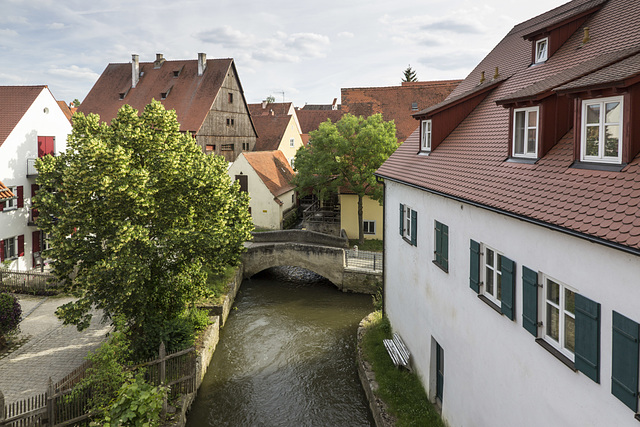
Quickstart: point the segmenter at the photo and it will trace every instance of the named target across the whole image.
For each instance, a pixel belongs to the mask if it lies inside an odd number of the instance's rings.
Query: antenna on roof
[[[280,94],[281,92],[283,99],[283,104],[285,101],[285,93],[284,91],[280,91],[278,92],[274,92]]]

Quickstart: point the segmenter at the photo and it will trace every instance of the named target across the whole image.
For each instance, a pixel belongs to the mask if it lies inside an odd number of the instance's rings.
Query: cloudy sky
[[[326,0],[269,1],[227,0],[0,0],[0,85],[47,84],[56,98],[69,102],[75,98],[82,101],[108,63],[130,62],[132,53],[140,54],[140,62],[153,62],[156,53],[163,53],[166,59],[197,59],[197,52],[205,52],[208,58],[234,58],[247,100],[251,104],[273,95],[278,100],[294,101],[294,105],[329,103],[340,96],[340,87],[388,86],[400,84],[403,70],[409,65],[416,71],[419,80],[463,79],[514,25],[562,4],[566,0],[537,0],[533,2],[506,0]]]

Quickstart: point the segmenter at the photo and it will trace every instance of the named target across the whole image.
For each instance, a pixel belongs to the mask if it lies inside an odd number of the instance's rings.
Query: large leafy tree
[[[122,107],[110,125],[103,124],[96,115],[74,114],[72,133],[69,137],[67,151],[57,157],[47,156],[37,162],[39,191],[35,201],[39,212],[38,225],[49,237],[48,258],[54,259],[52,269],[57,279],[64,281],[64,290],[78,297],[76,301],[62,306],[56,314],[67,324],[75,324],[81,329],[88,326],[91,318],[90,307],[102,309],[108,319],[122,319],[133,339],[161,333],[158,329],[183,315],[187,307],[206,293],[206,272],[219,273],[229,265],[236,265],[253,226],[248,211],[248,198],[229,178],[223,157],[204,155],[191,136],[180,132],[175,112],[165,110],[161,103],[154,101],[146,107],[141,115],[128,105]]]
[[[398,146],[394,121],[385,122],[379,113],[366,118],[345,114],[335,125],[329,120],[320,124],[318,130],[310,132],[310,141],[308,147],[302,147],[297,151],[294,164],[297,172],[294,182],[301,194],[312,192],[321,199],[327,199],[329,195],[334,194],[342,187],[348,188],[358,196],[359,243],[364,243],[363,222],[363,197],[368,196],[382,204],[383,198],[383,187],[376,179],[374,173],[395,150]]]

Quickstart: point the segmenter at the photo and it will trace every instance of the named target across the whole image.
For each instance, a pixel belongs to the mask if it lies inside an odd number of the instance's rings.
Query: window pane
[[[528,124],[527,122],[528,127],[536,127],[537,123],[537,111],[533,110],[535,111],[529,111],[528,114]]]
[[[485,272],[486,282],[486,292],[492,295],[493,295],[494,291],[493,290],[493,278],[494,280],[493,274],[493,270],[488,267],[487,267]]]
[[[565,289],[565,310],[570,313],[575,314],[575,293],[567,289]]]
[[[559,314],[558,309],[551,305],[547,303],[546,318],[546,335],[555,340],[555,341],[559,341]]]
[[[547,279],[547,300],[554,303],[554,304],[559,305],[559,297],[560,289],[559,285],[551,280]]]
[[[536,150],[536,130],[535,128],[533,129],[529,129],[528,131],[527,146],[527,152],[530,153],[534,153]]]
[[[594,105],[588,105],[586,109],[587,111],[587,123],[590,124],[598,124],[600,121],[600,107],[599,103]]]
[[[621,110],[620,106],[620,102],[609,102],[611,103],[606,103],[605,108],[605,123],[620,123],[620,114]]]
[[[585,156],[598,156],[599,135],[599,131],[600,127],[598,126],[588,126],[586,129],[586,149]]]
[[[606,125],[605,128],[605,134],[604,157],[618,157],[620,125]]]
[[[564,328],[565,340],[564,347],[571,352],[575,352],[575,319],[572,317],[565,314],[565,323]]]
[[[493,267],[494,265],[494,254],[493,250],[487,248],[486,251],[486,265]]]
[[[514,154],[524,154],[524,139],[525,117],[525,111],[518,111],[515,115],[515,123],[514,146]]]

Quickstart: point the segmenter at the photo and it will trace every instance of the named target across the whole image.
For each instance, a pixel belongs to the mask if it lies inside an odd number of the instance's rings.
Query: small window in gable
[[[421,123],[421,150],[427,152],[431,151],[431,144],[432,124],[432,120],[423,120]]]
[[[548,58],[548,38],[544,38],[536,41],[535,48],[535,63],[540,63],[545,62]]]
[[[418,106],[417,102],[413,102],[412,105],[412,111],[418,111]]]
[[[536,158],[537,154],[539,127],[539,106],[527,108],[514,109],[514,117],[513,144],[512,153],[513,157]]]
[[[623,97],[613,97],[591,100],[582,101],[581,149],[581,160],[605,163],[615,163],[620,164],[622,160],[622,137]]]

